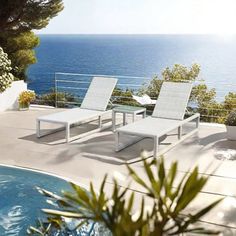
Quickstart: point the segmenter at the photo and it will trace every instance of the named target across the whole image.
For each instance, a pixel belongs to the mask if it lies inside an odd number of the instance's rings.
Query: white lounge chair
[[[89,122],[98,119],[98,129],[91,131],[86,133],[87,135],[92,133],[97,132],[102,129],[102,117],[112,111],[106,111],[110,98],[117,82],[117,79],[113,78],[94,77],[90,85],[82,103],[80,108],[75,108],[65,111],[47,115],[38,117],[36,121],[36,125],[37,135],[38,138],[54,133],[62,129],[61,128],[41,134],[40,129],[40,122],[46,122],[50,123],[61,124],[66,130],[66,141],[70,142],[71,138],[70,137],[70,127],[75,124],[77,125]],[[79,136],[76,137],[79,138]]]
[[[198,130],[200,116],[199,114],[195,114],[188,118],[184,119],[185,112],[188,102],[192,88],[192,83],[184,83],[164,82],[162,86],[161,90],[154,109],[152,116],[127,125],[117,129],[116,134],[116,151],[119,151],[137,142],[146,137],[153,138],[154,142],[154,157],[156,157],[158,153],[160,138],[168,133],[173,130],[178,129],[178,142],[171,145],[169,145],[168,149],[165,149],[165,152],[178,143],[184,139],[188,137]],[[196,120],[196,128],[187,134],[182,138],[182,125],[193,120]],[[136,136],[134,137],[124,144],[120,143],[121,134],[122,135]]]

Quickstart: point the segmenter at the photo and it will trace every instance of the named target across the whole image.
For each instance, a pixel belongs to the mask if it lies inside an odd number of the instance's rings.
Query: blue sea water
[[[167,67],[172,67],[176,62],[190,67],[192,63],[198,63],[201,67],[200,79],[204,79],[210,87],[215,87],[222,96],[229,91],[236,91],[236,36],[227,38],[214,35],[117,35],[39,35],[41,41],[40,46],[36,48],[36,52],[38,63],[30,67],[28,73],[29,83],[29,87],[39,93],[43,93],[49,91],[54,85],[54,72],[64,72],[86,74],[118,75],[127,76],[137,76],[152,77],[155,75],[161,75],[161,71]],[[124,83],[130,83],[127,79]],[[135,79],[131,81],[135,84]]]

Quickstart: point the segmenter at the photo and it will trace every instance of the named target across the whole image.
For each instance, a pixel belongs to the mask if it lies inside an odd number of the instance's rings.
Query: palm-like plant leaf
[[[155,160],[150,163],[143,159],[145,173],[147,177],[147,181],[145,181],[139,177],[135,170],[130,167],[128,169],[134,180],[143,187],[144,187],[148,196],[154,199],[154,209],[152,212],[152,217],[151,222],[153,230],[150,233],[150,235],[161,235],[165,234],[174,235],[189,231],[189,227],[214,208],[222,199],[216,201],[202,209],[194,214],[188,215],[184,214],[184,211],[189,204],[195,199],[207,182],[208,178],[200,176],[197,167],[183,176],[179,183],[174,186],[175,179],[177,178],[177,170],[178,166],[176,162],[173,162],[168,172],[166,172],[163,157],[159,161]],[[204,229],[192,228],[190,232],[204,232]],[[213,234],[217,234],[219,232],[207,230]]]
[[[146,180],[139,176],[131,166],[127,166],[129,173],[134,181],[144,188],[144,194],[152,200],[152,208],[151,212],[146,212],[144,197],[142,199],[139,212],[134,218],[135,206],[134,208],[135,196],[135,192],[130,192],[129,188],[121,188],[115,179],[113,182],[113,189],[110,195],[105,192],[107,176],[105,176],[100,187],[99,192],[95,192],[93,184],[91,183],[88,191],[71,182],[73,192],[63,192],[62,196],[58,196],[45,190],[40,189],[41,193],[58,203],[59,209],[42,209],[48,216],[48,222],[50,226],[63,229],[66,227],[64,218],[77,219],[78,220],[77,228],[90,222],[99,222],[107,228],[111,232],[113,236],[152,236],[173,235],[177,235],[184,232],[188,232],[200,234],[206,233],[209,234],[216,234],[217,232],[205,229],[201,227],[194,227],[194,224],[217,205],[222,199],[216,201],[196,212],[191,214],[186,214],[185,210],[200,192],[207,182],[208,179],[199,175],[198,168],[195,168],[177,181],[178,166],[176,161],[172,164],[167,172],[162,157],[159,161],[155,160],[150,163],[143,159],[143,165],[146,176]],[[51,235],[41,226],[41,230],[31,227],[31,231],[38,235]]]

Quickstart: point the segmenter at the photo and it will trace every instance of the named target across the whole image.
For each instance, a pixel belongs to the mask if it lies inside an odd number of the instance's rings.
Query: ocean
[[[28,78],[29,88],[34,90],[39,94],[45,93],[54,87],[54,76],[55,72],[104,75],[146,77],[151,78],[155,75],[161,76],[162,70],[167,67],[171,67],[176,63],[190,66],[194,63],[198,63],[201,67],[201,72],[199,78],[205,80],[209,87],[216,88],[219,98],[224,96],[229,91],[236,91],[236,36],[232,37],[222,37],[214,35],[114,35],[39,35],[41,41],[40,46],[35,49],[38,62],[30,67],[28,71]],[[122,83],[130,83],[131,81],[126,80]],[[133,79],[131,83],[136,83],[136,79]]]

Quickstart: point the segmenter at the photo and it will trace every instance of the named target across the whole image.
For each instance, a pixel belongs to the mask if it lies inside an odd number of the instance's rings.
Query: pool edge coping
[[[46,175],[60,179],[66,181],[70,186],[70,182],[71,183],[75,184],[89,191],[89,186],[88,186],[85,184],[80,183],[68,177],[64,177],[60,175],[50,172],[44,171],[39,169],[28,167],[26,167],[15,165],[6,164],[0,163],[0,167],[3,166],[11,168],[19,169],[28,171],[33,172],[35,172],[41,174]],[[90,180],[89,183],[91,182]],[[63,192],[63,189],[62,190]]]

